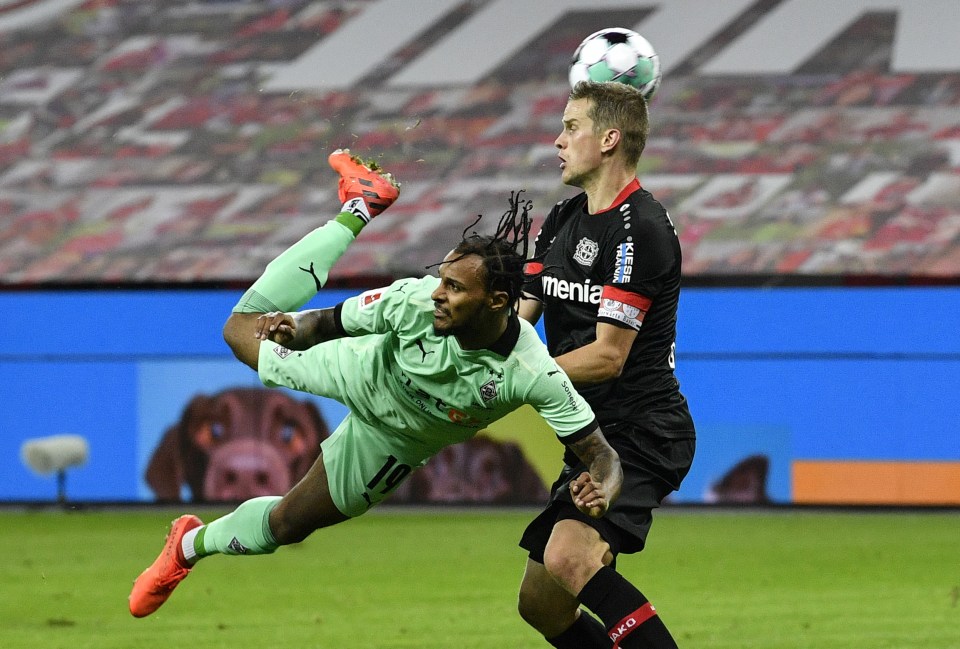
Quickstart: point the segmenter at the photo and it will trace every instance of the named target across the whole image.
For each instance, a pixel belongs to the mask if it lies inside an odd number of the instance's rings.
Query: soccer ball
[[[649,100],[659,87],[662,78],[659,57],[650,43],[643,37],[634,31],[623,28],[606,28],[592,34],[582,41],[574,53],[569,72],[569,79],[571,88],[581,81],[606,82],[610,81],[621,82],[637,88]]]

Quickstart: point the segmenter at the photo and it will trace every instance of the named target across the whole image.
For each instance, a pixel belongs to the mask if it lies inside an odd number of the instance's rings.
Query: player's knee
[[[553,579],[565,586],[569,584],[577,571],[578,555],[565,546],[560,546],[555,545],[548,546],[544,553],[544,567]]]
[[[570,593],[575,596],[589,580],[603,565],[600,558],[594,548],[570,543],[549,543],[544,553],[544,566],[546,570],[554,580]]]

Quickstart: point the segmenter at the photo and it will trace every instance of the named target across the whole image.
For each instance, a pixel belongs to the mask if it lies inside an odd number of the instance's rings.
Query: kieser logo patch
[[[597,243],[585,237],[578,242],[573,259],[578,263],[584,266],[590,267],[596,259],[599,251],[599,247]]]
[[[628,283],[631,278],[633,268],[634,250],[634,244],[631,242],[620,243],[617,249],[615,264],[615,283]]]
[[[289,356],[293,351],[283,346],[278,345],[274,347],[274,351],[282,360]]]

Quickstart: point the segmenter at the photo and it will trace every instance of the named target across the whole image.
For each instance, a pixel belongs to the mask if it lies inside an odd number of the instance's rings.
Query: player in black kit
[[[619,452],[625,476],[621,495],[602,519],[587,519],[572,506],[568,482],[583,469],[576,457],[568,454],[546,509],[528,525],[519,544],[530,553],[519,592],[519,614],[554,646],[560,649],[619,647],[675,648],[676,643],[645,595],[615,570],[616,555],[640,552],[644,547],[654,508],[679,487],[692,462],[695,445],[695,426],[674,374],[677,309],[681,277],[681,253],[677,234],[665,208],[639,184],[635,171],[649,131],[646,101],[638,91],[623,84],[584,82],[574,87],[563,115],[563,130],[556,140],[564,184],[581,188],[584,192],[553,207],[537,237],[535,258],[527,266],[529,280],[519,314],[533,323],[543,314],[548,349],[595,411],[611,445]],[[587,607],[600,621],[581,608]]]

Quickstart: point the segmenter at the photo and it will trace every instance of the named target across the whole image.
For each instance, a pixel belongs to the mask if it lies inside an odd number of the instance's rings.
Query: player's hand
[[[594,518],[600,518],[606,513],[610,504],[601,485],[594,481],[591,475],[587,472],[582,472],[578,477],[570,482],[570,492],[575,506],[583,513]]]
[[[256,321],[255,336],[258,340],[270,340],[284,346],[291,348],[296,338],[297,330],[297,321],[293,313],[275,312],[262,314]]]

